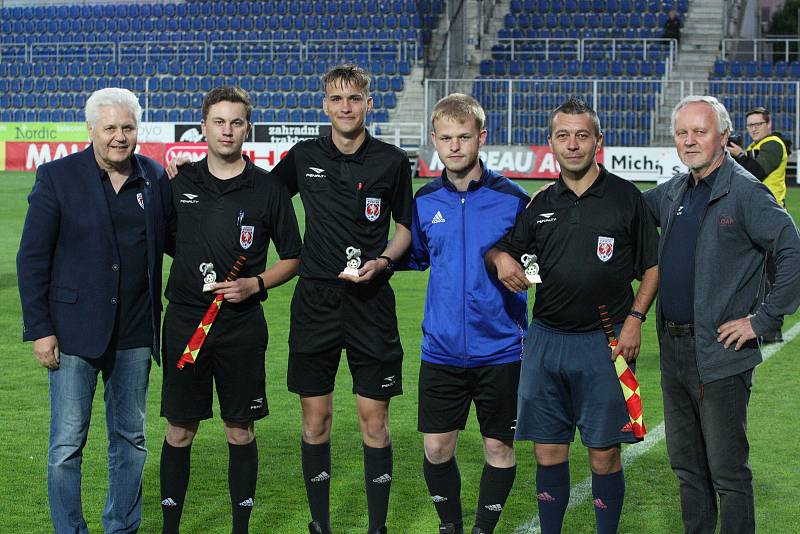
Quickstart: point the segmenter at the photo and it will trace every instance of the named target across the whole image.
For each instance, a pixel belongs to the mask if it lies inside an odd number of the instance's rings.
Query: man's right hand
[[[56,336],[52,335],[47,337],[39,338],[33,342],[33,352],[41,364],[43,366],[49,369],[56,369],[59,367],[60,355]]]
[[[191,161],[188,156],[182,155],[172,159],[167,166],[166,171],[170,179],[173,179],[178,173],[178,167],[190,162]]]
[[[521,265],[508,253],[497,251],[492,259],[495,267],[498,278],[508,290],[517,293],[527,291],[532,284],[527,278]]]

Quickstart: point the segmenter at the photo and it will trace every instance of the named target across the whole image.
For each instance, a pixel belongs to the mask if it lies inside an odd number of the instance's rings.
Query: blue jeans
[[[719,511],[720,534],[751,534],[755,532],[755,522],[752,474],[749,463],[749,446],[746,432],[748,403],[752,384],[753,369],[715,381],[701,385],[697,368],[694,336],[674,337],[666,332],[661,332],[661,381],[664,400],[664,415],[667,447],[671,466],[679,481],[682,517],[686,534],[714,534]]]
[[[106,533],[136,533],[141,520],[143,470],[147,453],[145,445],[145,422],[147,390],[150,366],[150,347],[119,350],[92,360],[61,353],[59,369],[49,371],[51,415],[48,455],[48,495],[55,534],[87,534],[88,530],[83,514],[81,500],[81,463],[91,417],[92,402],[99,372],[103,376],[108,442],[108,496],[102,519],[103,528]]]

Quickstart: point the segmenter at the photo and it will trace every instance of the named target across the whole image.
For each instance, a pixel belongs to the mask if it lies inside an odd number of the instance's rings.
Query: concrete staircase
[[[394,143],[409,149],[410,141],[415,132],[419,137],[420,125],[424,132],[429,110],[425,109],[424,68],[423,62],[418,62],[412,69],[410,76],[406,78],[403,92],[399,94],[396,108],[390,111],[389,123],[380,125],[382,139],[392,142],[399,138],[401,143]],[[479,75],[479,65],[481,60],[490,58],[491,44],[485,45],[483,51],[476,47],[481,37],[480,12],[481,1],[476,0],[467,0],[465,8],[465,39],[469,48],[464,55],[466,63],[460,66],[463,70],[462,79],[473,80]],[[490,40],[496,36],[498,30],[502,28],[503,18],[510,10],[510,0],[501,0],[496,3],[487,35]],[[433,31],[430,50],[437,51],[442,50],[449,23],[444,14],[440,19],[438,27]],[[461,84],[455,84],[450,90],[471,93],[471,82],[468,87]],[[461,47],[461,43],[451,43],[451,46]],[[432,106],[435,102],[431,101],[427,105]],[[461,54],[452,54],[458,58]],[[423,141],[427,143],[427,138]]]
[[[675,105],[685,96],[692,94],[706,94],[708,89],[708,76],[719,53],[721,39],[723,38],[723,26],[722,15],[724,11],[724,0],[695,0],[690,5],[681,34],[681,42],[677,60],[673,67],[670,80],[666,83],[661,102],[656,112],[656,121],[655,136],[651,144],[658,146],[671,146],[674,142],[669,132],[671,112]]]
[[[478,76],[480,60],[491,59],[491,46],[497,38],[498,32],[503,28],[504,18],[510,11],[510,0],[496,0],[492,16],[488,24],[488,30],[483,36],[482,50],[477,48],[470,51],[470,63],[474,68],[474,75]],[[483,29],[479,26],[480,20],[479,10],[482,3],[476,0],[467,0],[468,12],[467,30],[470,37],[474,43],[478,43],[481,37],[480,32]]]

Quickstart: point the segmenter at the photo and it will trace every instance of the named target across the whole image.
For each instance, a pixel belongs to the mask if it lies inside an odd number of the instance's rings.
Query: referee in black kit
[[[354,65],[340,65],[327,72],[322,79],[325,90],[323,109],[332,122],[332,136],[303,141],[294,146],[272,172],[284,179],[290,194],[300,193],[306,215],[306,228],[298,280],[291,307],[288,380],[288,389],[300,395],[303,413],[302,466],[312,519],[308,530],[313,534],[331,532],[329,517],[330,446],[334,383],[342,349],[346,349],[357,401],[359,421],[363,438],[365,476],[370,533],[384,533],[392,476],[392,453],[388,419],[389,399],[402,393],[402,350],[397,325],[394,294],[388,282],[394,263],[409,247],[412,197],[410,163],[402,150],[369,136],[364,121],[372,108],[368,73]],[[391,216],[397,225],[393,239],[387,243]]]
[[[251,103],[245,91],[231,86],[212,89],[204,99],[201,125],[208,144],[208,158],[182,167],[171,183],[177,220],[175,253],[166,293],[169,302],[164,321],[164,355],[161,415],[169,420],[161,457],[161,501],[163,516],[163,533],[177,533],[189,480],[191,447],[201,420],[212,417],[212,381],[216,386],[229,452],[228,478],[232,509],[234,534],[247,534],[257,480],[258,462],[254,422],[269,414],[265,392],[265,353],[267,346],[267,330],[261,303],[267,296],[267,289],[284,283],[296,274],[301,243],[297,222],[290,198],[283,184],[242,156],[242,146],[250,130]],[[209,305],[219,293],[225,299],[194,364],[178,370],[176,365]],[[223,281],[240,255],[247,259],[236,281]],[[270,239],[275,245],[280,259],[265,270]]]
[[[515,441],[533,441],[536,461],[536,495],[542,534],[560,533],[570,497],[569,450],[577,428],[588,451],[597,533],[604,534],[617,532],[624,501],[625,485],[621,459],[621,443],[634,443],[642,439],[634,431],[612,359],[621,357],[633,367],[640,350],[641,328],[658,286],[658,232],[640,191],[630,182],[612,174],[596,161],[604,139],[597,113],[578,98],[570,98],[550,113],[548,143],[560,166],[560,176],[553,186],[535,197],[517,219],[513,227],[485,256],[487,266],[511,292],[526,291],[531,284],[518,261],[524,254],[534,255],[540,278],[521,363]],[[598,314],[599,305],[607,305],[618,342],[611,352]],[[630,283],[635,277],[641,281],[635,297]]]

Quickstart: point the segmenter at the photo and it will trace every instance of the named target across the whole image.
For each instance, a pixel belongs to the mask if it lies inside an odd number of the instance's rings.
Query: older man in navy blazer
[[[24,323],[23,340],[33,342],[33,351],[40,363],[49,369],[51,416],[48,461],[48,492],[54,532],[74,534],[89,532],[82,512],[80,489],[82,452],[87,436],[93,398],[99,373],[103,377],[108,441],[109,492],[101,523],[106,533],[136,532],[141,521],[142,477],[146,454],[144,433],[147,389],[151,355],[158,363],[162,260],[172,208],[168,180],[162,168],[152,160],[134,154],[141,111],[136,95],[125,89],[109,88],[94,92],[86,102],[86,118],[91,144],[86,150],[38,167],[16,261]]]

